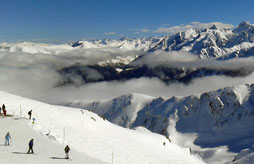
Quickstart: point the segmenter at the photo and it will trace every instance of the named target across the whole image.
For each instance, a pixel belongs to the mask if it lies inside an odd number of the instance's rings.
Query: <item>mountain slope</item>
[[[15,115],[25,115],[29,110],[33,109],[33,115],[36,119],[35,125],[33,126],[34,130],[48,136],[56,141],[70,145],[71,148],[86,154],[87,156],[98,159],[105,162],[112,163],[112,152],[114,163],[118,163],[127,164],[131,163],[136,164],[144,163],[165,164],[169,162],[173,164],[176,163],[204,163],[189,153],[188,149],[181,148],[174,144],[169,142],[166,137],[158,134],[137,131],[126,129],[113,124],[93,113],[88,111],[59,106],[50,105],[9,94],[4,92],[0,92],[0,101],[5,104],[8,112]],[[32,126],[31,121],[28,125]]]
[[[8,118],[1,117],[0,122],[1,126],[0,135],[3,139],[8,130],[11,136],[11,146],[5,147],[2,139],[0,147],[0,159],[1,163],[6,164],[23,164],[27,163],[32,164],[65,164],[69,163],[78,164],[86,163],[101,164],[106,164],[106,163],[89,157],[85,154],[77,151],[71,147],[70,160],[65,160],[64,145],[62,145],[53,140],[53,138],[48,138],[40,134],[35,132],[31,127],[27,126],[29,120],[24,118],[20,118],[16,117]],[[28,143],[31,138],[35,139],[34,140],[34,148],[35,155],[25,154],[28,150]]]

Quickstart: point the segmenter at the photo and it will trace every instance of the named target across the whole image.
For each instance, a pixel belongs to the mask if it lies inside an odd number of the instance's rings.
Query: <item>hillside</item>
[[[50,105],[2,92],[0,94],[0,101],[5,104],[8,112],[16,117],[21,116],[19,115],[25,116],[28,111],[32,109],[33,111],[33,116],[36,120],[34,126],[28,121],[22,119],[16,120],[12,118],[1,118],[1,122],[6,125],[7,125],[8,129],[2,128],[0,129],[2,135],[8,131],[12,134],[13,142],[13,146],[7,151],[3,148],[1,148],[5,155],[12,151],[18,153],[12,153],[11,157],[17,155],[17,158],[3,158],[11,163],[20,159],[21,163],[28,157],[26,155],[18,154],[26,151],[28,141],[31,137],[35,137],[35,149],[37,156],[43,160],[41,161],[54,161],[56,160],[47,159],[52,156],[61,157],[62,153],[58,153],[63,147],[62,143],[70,145],[70,146],[75,153],[77,151],[81,153],[73,155],[73,158],[76,156],[82,160],[90,161],[94,158],[107,163],[112,163],[112,152],[114,163],[130,164],[151,163],[155,164],[172,163],[193,163],[197,164],[202,162],[190,153],[188,148],[181,148],[174,143],[170,143],[168,139],[164,136],[142,130],[131,130],[120,127],[111,123],[99,116],[89,111],[66,107]],[[45,137],[47,136],[56,143],[49,144],[49,147],[43,146],[43,143],[47,144],[51,142]],[[48,148],[56,146],[52,152],[45,152]],[[16,128],[21,128],[24,127],[24,131],[20,130],[16,133]],[[73,159],[73,163],[79,164],[79,159],[75,160]],[[31,156],[31,162],[34,162],[35,157]],[[37,134],[29,129],[32,128],[37,132]],[[27,124],[30,128],[26,127]],[[84,156],[81,154],[87,154]],[[41,137],[38,133],[42,135]]]
[[[101,164],[107,164],[106,162],[102,162],[98,160],[88,157],[86,154],[79,152],[73,148],[71,148],[70,158],[71,160],[64,159],[65,155],[64,151],[64,145],[63,145],[56,141],[52,137],[51,139],[41,134],[36,132],[33,128],[28,126],[30,121],[25,118],[20,118],[16,117],[6,118],[0,117],[0,123],[2,127],[0,131],[0,136],[2,137],[1,141],[0,150],[0,162],[4,164],[46,164],[64,164],[68,163],[79,164],[86,163]],[[34,140],[34,150],[35,154],[26,154],[28,150],[28,143],[31,138],[35,139]],[[11,146],[4,147],[4,137],[8,130],[11,136]]]

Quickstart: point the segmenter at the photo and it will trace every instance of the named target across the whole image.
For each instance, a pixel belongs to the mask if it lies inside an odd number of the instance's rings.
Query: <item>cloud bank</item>
[[[155,52],[150,54],[143,57],[138,60],[135,61],[131,64],[134,66],[142,65],[146,65],[152,68],[158,66],[163,66],[173,68],[183,68],[181,67],[190,68],[204,68],[220,70],[220,69],[227,70],[237,70],[243,68],[250,69],[254,69],[254,57],[245,58],[233,59],[224,61],[222,60],[216,60],[215,58],[205,59],[201,59],[196,55],[192,54],[188,52],[170,51],[170,52],[161,51],[157,51]]]
[[[56,84],[63,78],[58,74],[57,70],[62,67],[74,64],[78,62],[84,65],[94,64],[98,62],[112,59],[118,56],[139,55],[140,52],[134,51],[125,51],[113,49],[87,49],[85,50],[79,50],[55,55],[51,54],[8,53],[0,53],[0,90],[1,90],[49,103],[55,104],[69,100],[97,100],[111,98],[131,93],[139,93],[157,97],[158,96],[170,97],[173,96],[184,96],[201,93],[229,86],[249,83],[253,83],[254,79],[254,74],[241,78],[236,78],[221,76],[213,76],[196,79],[187,85],[179,83],[174,83],[167,85],[158,79],[154,78],[142,78],[125,81],[99,82],[83,85],[79,87],[71,86],[56,87]],[[135,64],[147,64],[152,67],[159,64],[172,65],[179,67],[210,67],[219,69],[223,68],[232,69],[239,67],[253,67],[254,58],[232,60],[225,62],[221,62],[213,60],[200,60],[197,56],[183,52],[172,52],[168,53],[164,52],[156,52],[145,57],[141,60],[137,60]],[[100,78],[100,74],[98,72],[94,72],[89,75],[93,78]]]

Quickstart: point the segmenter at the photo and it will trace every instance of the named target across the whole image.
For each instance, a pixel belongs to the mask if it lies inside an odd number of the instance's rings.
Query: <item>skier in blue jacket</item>
[[[10,145],[9,141],[11,138],[9,131],[5,136],[5,146]]]

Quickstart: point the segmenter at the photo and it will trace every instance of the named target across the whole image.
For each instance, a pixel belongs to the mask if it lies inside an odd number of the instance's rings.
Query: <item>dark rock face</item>
[[[67,67],[63,68],[57,72],[62,75],[62,82],[58,85],[65,85],[72,84],[77,86],[82,85],[88,83],[96,82],[109,81],[121,80],[121,81],[144,77],[147,78],[157,78],[161,80],[167,84],[169,84],[173,82],[190,83],[193,79],[203,77],[217,75],[223,75],[231,77],[244,77],[250,75],[253,71],[253,69],[242,68],[234,70],[220,70],[204,68],[173,68],[162,66],[158,66],[153,68],[147,67],[149,66],[144,65],[137,67],[124,67],[121,72],[117,72],[115,68],[111,66],[101,66],[97,65],[83,66],[78,64]],[[75,80],[79,78],[79,81]]]

